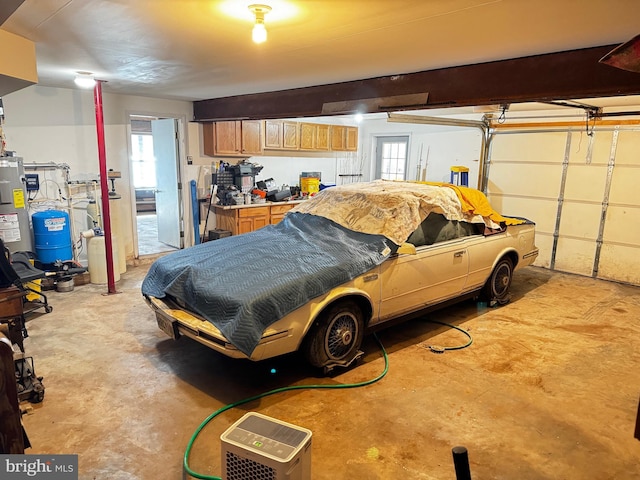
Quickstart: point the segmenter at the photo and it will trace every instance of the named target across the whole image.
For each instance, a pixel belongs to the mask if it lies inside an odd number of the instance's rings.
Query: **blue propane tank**
[[[65,211],[50,210],[40,212],[32,214],[32,222],[34,235],[35,251],[37,259],[43,264],[50,264],[54,263],[58,260],[63,261],[72,260],[73,256],[72,251],[72,243],[70,229],[69,215]]]

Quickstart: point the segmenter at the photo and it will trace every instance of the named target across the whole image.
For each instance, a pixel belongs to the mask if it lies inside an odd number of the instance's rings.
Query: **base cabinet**
[[[285,214],[295,206],[294,204],[275,204],[271,206],[270,219],[270,224],[276,224],[280,222],[284,218]]]
[[[239,206],[235,207],[213,206],[216,216],[216,228],[230,231],[232,235],[237,235],[251,232],[270,224],[275,224],[281,221],[287,212],[293,208],[298,202],[293,202],[289,203],[268,203],[263,205]]]

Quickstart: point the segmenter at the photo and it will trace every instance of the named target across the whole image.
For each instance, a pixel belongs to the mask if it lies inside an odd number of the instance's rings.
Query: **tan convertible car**
[[[514,271],[532,264],[538,253],[534,240],[535,225],[527,219],[501,216],[493,210],[481,192],[464,187],[406,182],[376,181],[324,189],[314,198],[297,206],[280,223],[249,233],[205,243],[161,258],[152,265],[141,287],[144,297],[155,312],[159,328],[174,339],[185,335],[229,357],[260,360],[300,350],[311,364],[326,369],[348,365],[358,358],[363,335],[389,321],[472,297],[482,298],[491,304],[503,304],[509,300],[509,289]]]

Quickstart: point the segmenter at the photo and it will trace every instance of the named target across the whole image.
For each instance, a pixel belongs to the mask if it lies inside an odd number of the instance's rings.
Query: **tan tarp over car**
[[[506,219],[493,210],[482,193],[474,189],[451,188],[447,185],[443,185],[378,180],[368,183],[361,183],[331,187],[320,192],[311,200],[298,205],[293,211],[321,216],[329,219],[345,227],[358,232],[383,235],[399,245],[406,241],[409,236],[431,212],[440,213],[450,220],[465,221],[471,223],[483,223],[490,228],[499,228],[498,222],[510,220],[521,223],[514,219]]]

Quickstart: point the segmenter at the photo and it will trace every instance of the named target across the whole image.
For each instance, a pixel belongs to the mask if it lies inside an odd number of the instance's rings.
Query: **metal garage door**
[[[585,131],[525,131],[497,133],[492,138],[487,175],[487,194],[495,208],[505,214],[525,216],[537,223],[536,242],[541,252],[535,264],[557,270],[640,285],[640,130],[616,128],[596,130],[591,138]]]

